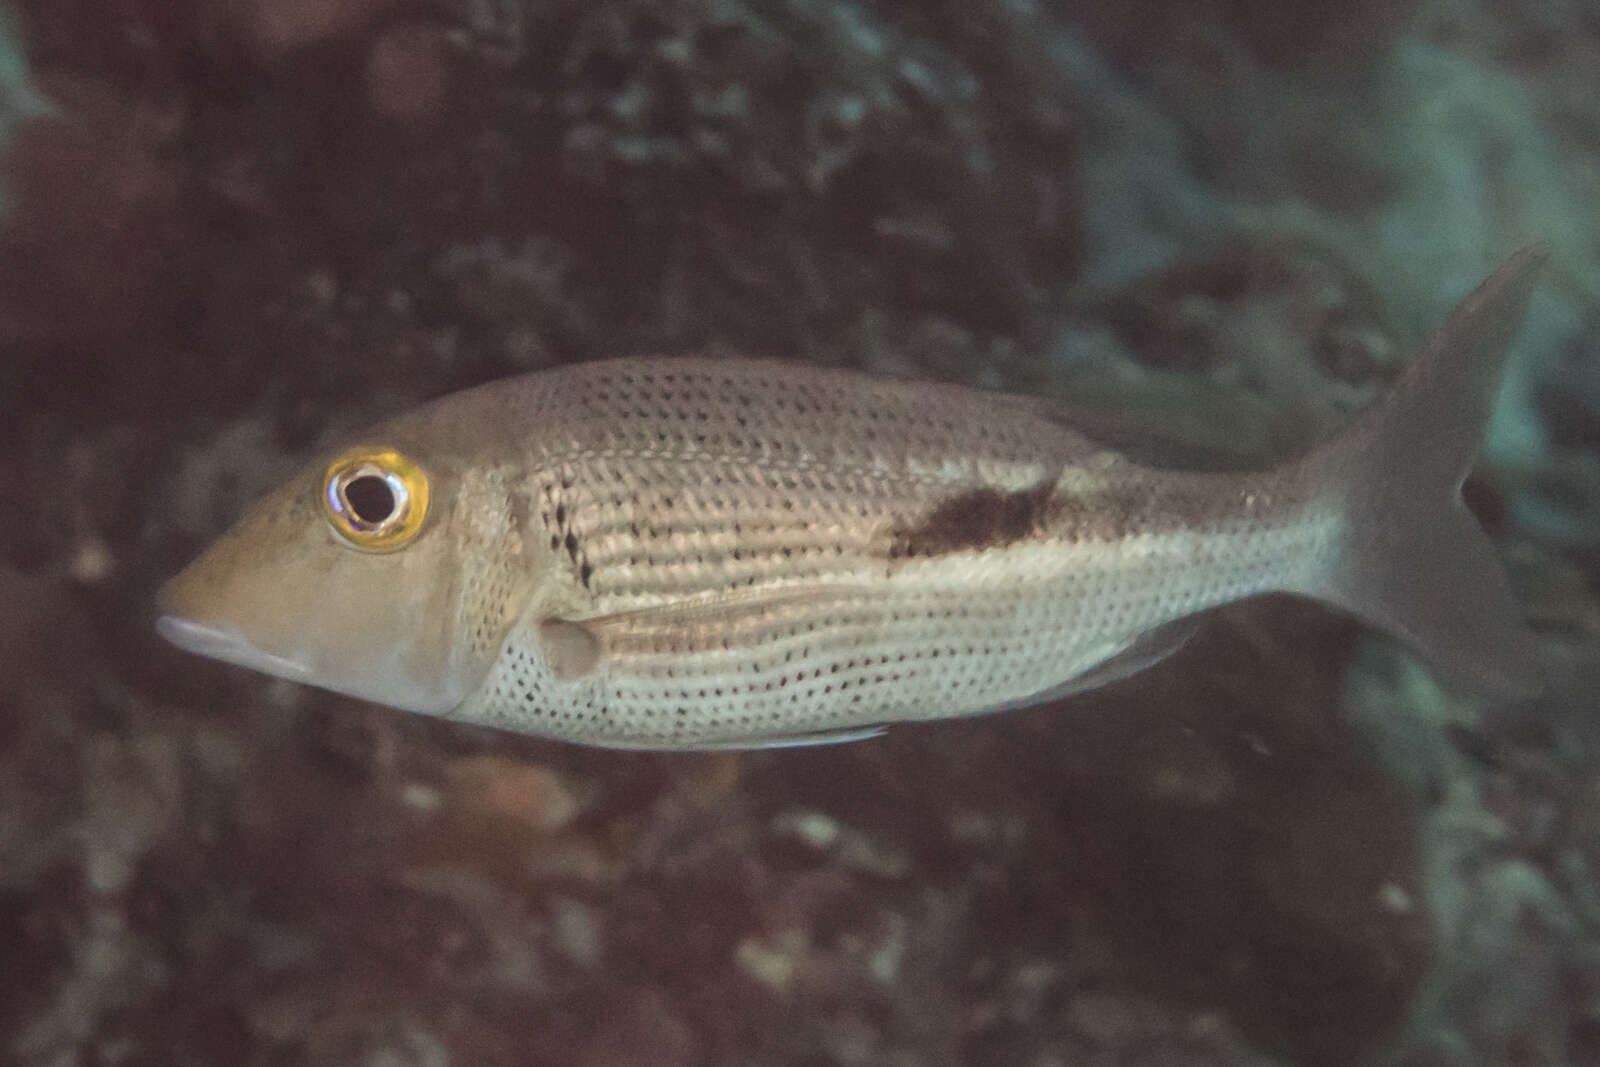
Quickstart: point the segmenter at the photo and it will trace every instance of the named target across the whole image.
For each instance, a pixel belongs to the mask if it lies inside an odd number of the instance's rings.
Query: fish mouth
[[[155,628],[160,636],[179,648],[192,653],[292,680],[304,680],[310,676],[309,666],[298,660],[271,653],[257,647],[236,630],[216,627],[174,614],[162,614],[156,619]]]

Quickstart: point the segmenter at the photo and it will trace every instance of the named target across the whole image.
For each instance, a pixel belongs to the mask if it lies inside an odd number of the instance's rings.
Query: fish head
[[[470,585],[465,541],[482,525],[481,500],[463,500],[461,465],[446,458],[370,444],[323,457],[264,499],[159,593],[158,631],[171,642],[191,652],[405,710],[437,714],[448,712],[475,686],[488,664],[461,620],[463,588]]]

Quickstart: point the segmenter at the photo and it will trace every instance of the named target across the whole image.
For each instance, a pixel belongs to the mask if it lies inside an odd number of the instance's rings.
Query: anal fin
[[[1139,673],[1174,654],[1193,636],[1201,624],[1200,618],[1189,616],[1157,627],[1137,637],[1124,649],[1068,683],[1065,691],[1051,691],[1050,698],[1065,696],[1105,686]]]
[[[1137,637],[1123,649],[1082,673],[1062,683],[1023,698],[985,709],[986,713],[1029,707],[1065,698],[1103,687],[1130,677],[1162,661],[1180,649],[1198,629],[1201,623],[1199,618],[1190,616],[1159,626]]]
[[[882,736],[887,730],[887,724],[875,724],[867,727],[851,727],[766,737],[753,737],[746,739],[728,739],[705,742],[694,742],[692,747],[697,750],[749,750],[786,748],[847,743]]]

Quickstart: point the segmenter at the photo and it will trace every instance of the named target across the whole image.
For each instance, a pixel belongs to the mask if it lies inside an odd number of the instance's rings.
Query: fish
[[[1540,689],[1541,658],[1488,537],[1464,505],[1460,490],[1482,444],[1510,341],[1525,312],[1542,254],[1526,248],[1503,263],[1450,314],[1389,389],[1326,442],[1268,470],[1219,472],[1151,467],[1078,431],[1050,400],[773,361],[681,355],[589,361],[492,382],[423,404],[318,457],[258,505],[159,592],[158,633],[187,651],[407,711],[599,747],[673,750],[780,746],[868,738],[893,725],[1039,704],[1113,683],[1158,663],[1181,646],[1208,609],[1268,593],[1293,593],[1329,604],[1403,640],[1445,679],[1512,700]]]

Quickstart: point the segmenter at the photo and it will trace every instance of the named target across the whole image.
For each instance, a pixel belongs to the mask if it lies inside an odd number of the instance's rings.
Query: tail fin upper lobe
[[[1461,501],[1460,488],[1480,448],[1502,376],[1506,348],[1522,319],[1543,254],[1529,247],[1513,255],[1456,308],[1386,396],[1356,420],[1351,429],[1306,458],[1313,477],[1342,495],[1349,530],[1340,560],[1325,585],[1303,591],[1332,602],[1410,642],[1432,666],[1499,694],[1527,696],[1539,689],[1541,672],[1535,643],[1514,600],[1492,544]]]

